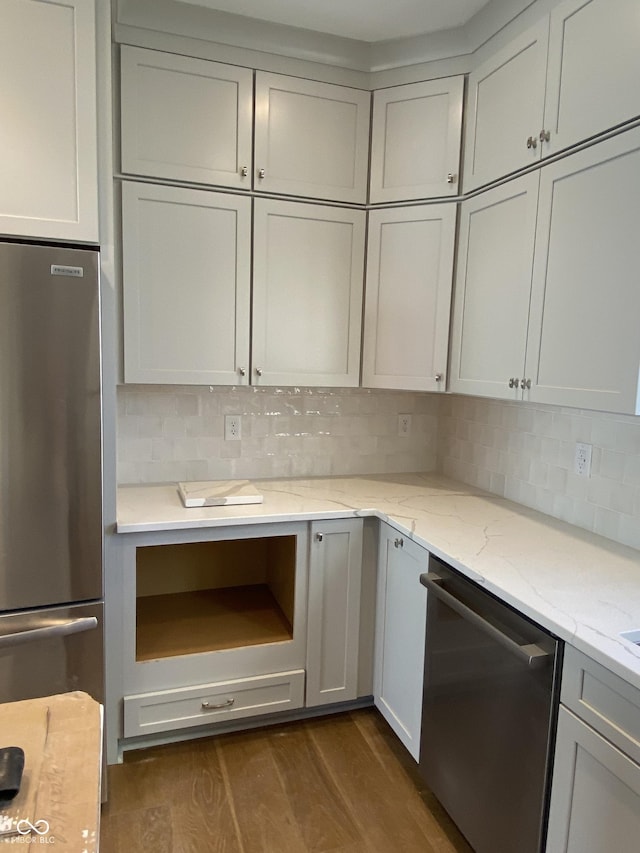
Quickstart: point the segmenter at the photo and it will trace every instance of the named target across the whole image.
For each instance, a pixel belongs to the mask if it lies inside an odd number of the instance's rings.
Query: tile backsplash
[[[506,402],[451,395],[441,399],[439,423],[439,448],[438,469],[450,476],[636,548],[640,548],[640,418],[519,402]],[[593,445],[591,477],[582,477],[573,473],[576,442]]]
[[[439,399],[432,395],[362,389],[259,388],[121,386],[118,390],[118,482],[135,483],[206,479],[261,478],[425,471],[436,468]],[[241,415],[241,441],[224,441],[224,418],[226,414]],[[411,428],[409,436],[398,437],[398,414],[411,414]]]
[[[122,386],[118,389],[118,479],[121,484],[203,479],[260,478],[437,471],[636,548],[640,548],[640,418],[550,406],[469,397],[362,389],[254,388]],[[593,445],[591,477],[580,477],[572,472],[576,441]],[[224,414],[242,415],[240,441],[224,441]],[[398,437],[398,415],[411,414],[411,435]]]

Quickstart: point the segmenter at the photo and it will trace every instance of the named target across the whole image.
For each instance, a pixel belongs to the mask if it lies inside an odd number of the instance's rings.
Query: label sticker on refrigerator
[[[58,265],[52,264],[51,267],[51,275],[61,276],[82,277],[84,276],[84,268],[82,267]]]

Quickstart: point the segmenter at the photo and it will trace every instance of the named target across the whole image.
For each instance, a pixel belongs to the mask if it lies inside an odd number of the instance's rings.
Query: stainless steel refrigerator
[[[100,347],[98,251],[13,242],[0,242],[0,701],[10,701],[81,689],[103,702],[103,572]]]

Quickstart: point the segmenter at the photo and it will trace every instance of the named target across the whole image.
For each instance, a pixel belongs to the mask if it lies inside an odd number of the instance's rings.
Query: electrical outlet
[[[398,417],[398,435],[404,437],[410,436],[411,431],[411,420],[412,418],[410,414],[399,414]]]
[[[241,415],[225,415],[224,424],[224,437],[226,441],[241,440]]]
[[[586,477],[590,477],[591,469],[592,449],[592,445],[578,442],[576,444],[574,460],[574,473],[580,476]]]

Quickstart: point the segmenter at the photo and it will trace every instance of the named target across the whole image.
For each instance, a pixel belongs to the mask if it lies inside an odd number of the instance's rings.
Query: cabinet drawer
[[[561,702],[578,716],[598,731],[636,762],[640,763],[640,691],[605,668],[571,647],[567,646],[565,652],[561,696]]]
[[[300,708],[304,703],[304,669],[286,672],[157,692],[124,696],[124,737],[132,737],[177,729],[199,726],[217,722]]]

